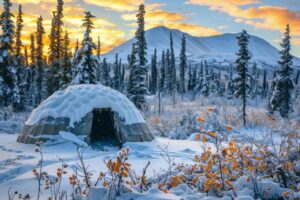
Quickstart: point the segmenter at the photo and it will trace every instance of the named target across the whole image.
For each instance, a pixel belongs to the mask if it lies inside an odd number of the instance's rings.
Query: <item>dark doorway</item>
[[[91,132],[90,137],[91,145],[98,146],[119,146],[119,143],[116,136],[116,130],[114,125],[115,123],[113,113],[110,109],[98,109],[93,111],[93,120]]]

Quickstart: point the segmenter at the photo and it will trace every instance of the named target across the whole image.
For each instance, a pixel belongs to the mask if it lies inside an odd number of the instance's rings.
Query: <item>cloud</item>
[[[187,23],[185,22],[188,18],[184,15],[180,13],[173,12],[169,12],[161,9],[151,10],[146,9],[145,21],[146,21],[145,25],[146,27],[144,28],[149,29],[158,26],[165,26],[172,29],[178,29],[180,30],[188,33],[195,36],[207,36],[220,34],[220,32],[212,28],[202,26],[197,24]],[[135,13],[128,13],[130,14],[125,14],[121,15],[121,18],[126,21],[135,21],[136,19]],[[136,28],[136,27],[137,26],[135,22],[129,24],[127,24],[131,27]],[[136,30],[132,30],[130,35],[134,35],[135,31]]]
[[[12,0],[12,3],[23,4],[23,5],[26,4],[49,4],[49,3],[53,4],[55,3],[56,5],[57,1],[58,0]],[[74,2],[74,0],[64,0],[64,3],[69,3]]]
[[[254,7],[254,4],[262,4],[257,0],[242,0],[244,1],[236,0],[229,0],[225,1],[221,0],[213,0],[215,1],[207,0],[188,0],[185,4],[191,4],[203,6],[209,6],[210,10],[215,10],[226,13],[231,16],[236,18],[235,21],[239,23],[244,23],[260,29],[276,30],[283,31],[286,24],[290,24],[292,32],[290,33],[293,35],[300,35],[300,11],[294,11],[287,9],[289,8],[264,5]],[[243,6],[247,6],[247,8],[243,8]]]
[[[131,11],[135,11],[137,10],[139,5],[145,1],[143,0],[84,0],[85,3],[98,6],[101,7],[103,7],[109,10],[120,11],[118,12]]]

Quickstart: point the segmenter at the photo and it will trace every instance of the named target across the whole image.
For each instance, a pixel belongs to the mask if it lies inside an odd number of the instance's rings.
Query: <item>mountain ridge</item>
[[[148,46],[147,53],[148,65],[155,48],[157,49],[159,60],[161,56],[162,51],[169,48],[169,37],[171,31],[174,44],[174,51],[176,59],[178,60],[181,46],[181,38],[183,34],[185,34],[188,60],[194,63],[198,63],[202,60],[206,60],[211,63],[215,63],[221,65],[228,66],[233,64],[236,58],[236,52],[238,51],[238,47],[236,37],[239,33],[225,33],[220,35],[199,37],[191,35],[176,29],[171,29],[163,26],[159,26],[145,31],[145,35]],[[261,67],[276,67],[280,57],[278,49],[262,38],[250,34],[249,45],[249,50],[252,56],[252,62],[255,60]],[[135,37],[130,39],[103,55],[109,62],[113,62],[115,58],[115,54],[118,54],[121,59],[126,63],[128,54],[130,54],[132,45],[135,41]],[[294,56],[294,65],[300,65],[300,59]]]

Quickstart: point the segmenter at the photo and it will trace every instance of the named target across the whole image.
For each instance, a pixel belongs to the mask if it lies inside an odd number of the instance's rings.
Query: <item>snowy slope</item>
[[[187,45],[187,55],[190,61],[198,62],[205,59],[211,62],[218,63],[230,63],[234,62],[238,48],[236,38],[237,34],[225,34],[207,37],[195,37],[185,33]],[[178,59],[181,45],[181,38],[184,33],[179,30],[171,29],[161,26],[146,30],[146,38],[148,46],[148,53],[147,57],[149,62],[155,48],[157,47],[159,59],[162,51],[169,48],[169,40],[170,32],[172,32],[174,44],[175,55]],[[253,60],[256,60],[259,64],[263,66],[265,65],[276,66],[279,58],[278,50],[268,42],[256,36],[251,36],[249,46],[250,51],[253,56]],[[133,38],[115,48],[103,56],[107,58],[110,62],[114,61],[115,55],[117,52],[124,62],[127,62],[127,55],[130,53],[132,45],[136,40]],[[300,59],[295,57],[294,62],[295,65],[300,65]]]

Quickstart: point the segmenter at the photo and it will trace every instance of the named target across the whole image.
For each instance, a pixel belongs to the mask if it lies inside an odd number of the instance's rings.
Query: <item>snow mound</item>
[[[33,110],[29,118],[25,123],[27,125],[34,125],[43,119],[48,117],[59,118],[66,118],[70,119],[69,127],[73,127],[75,122],[80,122],[83,117],[94,109],[109,108],[114,112],[118,113],[119,117],[123,120],[125,125],[129,125],[139,123],[145,123],[144,119],[141,114],[131,101],[124,95],[115,90],[105,86],[101,85],[81,84],[83,85],[72,85],[63,90],[56,92],[47,99],[40,104],[37,108]]]
[[[59,134],[63,139],[71,142],[79,146],[84,147],[88,147],[88,146],[84,141],[80,139],[75,135],[73,133],[62,131],[60,131]]]

